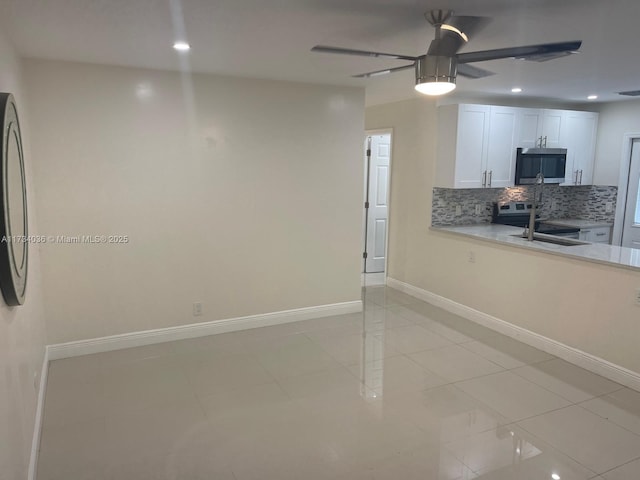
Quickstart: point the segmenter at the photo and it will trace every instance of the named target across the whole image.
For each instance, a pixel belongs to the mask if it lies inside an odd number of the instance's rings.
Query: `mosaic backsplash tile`
[[[518,187],[474,189],[459,189],[433,188],[432,221],[432,226],[466,225],[491,222],[492,208],[493,203],[502,203],[512,201],[529,201],[533,199],[535,186],[516,186]],[[541,217],[551,219],[568,218],[610,222],[614,221],[617,196],[617,187],[611,186],[571,186],[545,185],[543,192],[543,203]],[[611,213],[606,212],[606,206],[608,202],[612,203]],[[461,206],[461,215],[456,215],[456,206]],[[480,205],[480,213],[476,215],[476,205]]]

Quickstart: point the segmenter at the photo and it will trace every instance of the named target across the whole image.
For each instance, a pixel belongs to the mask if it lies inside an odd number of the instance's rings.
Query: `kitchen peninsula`
[[[640,250],[599,243],[589,243],[566,246],[538,241],[529,241],[521,236],[523,229],[519,227],[493,224],[477,224],[462,226],[432,226],[430,230],[468,237],[479,240],[497,243],[527,250],[561,256],[623,268],[640,271]]]

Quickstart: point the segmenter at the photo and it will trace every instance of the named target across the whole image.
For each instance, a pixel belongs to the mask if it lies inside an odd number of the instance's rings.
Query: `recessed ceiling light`
[[[556,473],[552,473],[551,478],[554,480],[560,480],[561,476]]]
[[[173,48],[178,51],[185,52],[185,51],[189,51],[191,47],[190,46],[187,42],[186,42],[179,41],[174,43]]]
[[[586,98],[589,100],[594,100],[598,98],[598,96],[596,95],[590,95]]]
[[[518,87],[515,87],[511,89],[511,92],[514,93],[520,93],[522,92],[522,88]]]

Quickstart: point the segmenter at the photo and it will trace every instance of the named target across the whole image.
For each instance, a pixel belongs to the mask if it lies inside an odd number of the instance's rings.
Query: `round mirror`
[[[12,306],[23,304],[26,287],[28,259],[28,232],[26,188],[23,152],[19,122],[17,110],[13,96],[6,93],[0,93],[0,107],[2,135],[1,151],[2,157],[0,169],[0,201],[2,208],[2,218],[0,218],[0,287],[6,303]]]

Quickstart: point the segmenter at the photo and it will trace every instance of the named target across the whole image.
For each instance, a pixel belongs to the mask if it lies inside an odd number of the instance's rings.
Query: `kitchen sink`
[[[538,233],[534,233],[533,241],[548,243],[564,246],[588,245],[590,243],[581,241],[576,239],[545,234]],[[512,235],[512,236],[521,238],[526,239],[527,237],[522,234]]]

